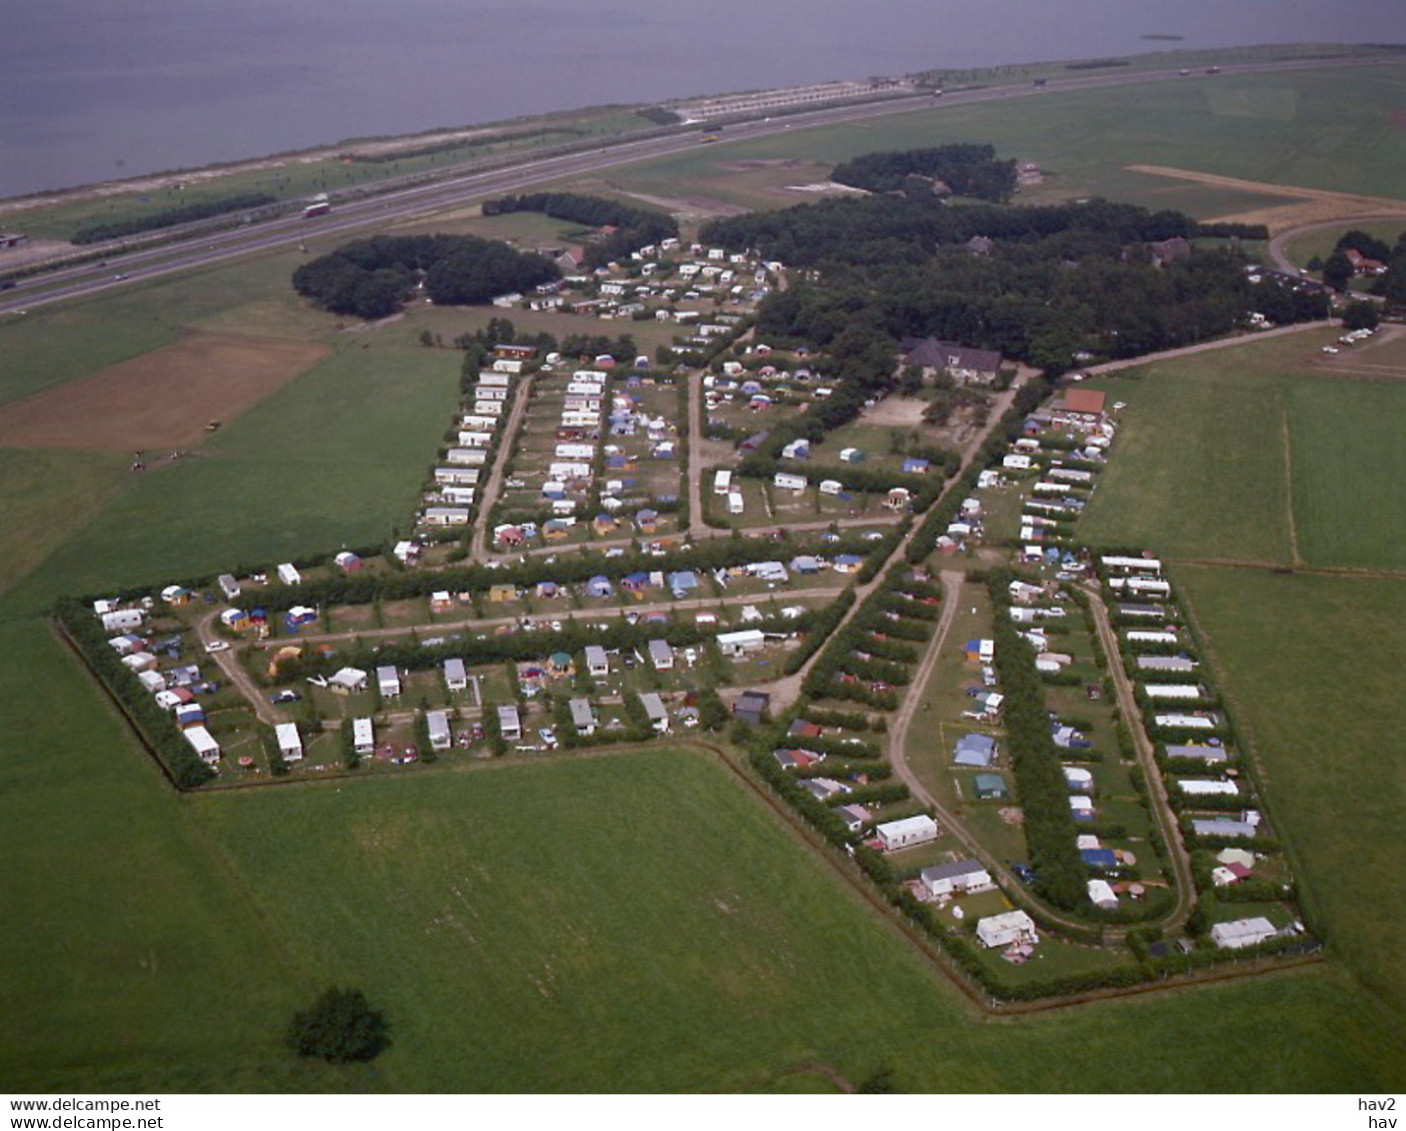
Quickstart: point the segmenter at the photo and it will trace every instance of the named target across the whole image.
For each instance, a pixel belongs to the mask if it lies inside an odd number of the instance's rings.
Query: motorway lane
[[[607,168],[689,152],[698,146],[698,133],[692,130],[666,137],[610,143],[581,153],[531,158],[508,168],[452,175],[443,181],[394,190],[368,199],[337,204],[333,214],[313,221],[291,216],[192,239],[198,249],[172,245],[110,256],[106,265],[67,268],[31,281],[5,293],[0,314],[27,310],[259,252],[293,246],[312,238],[361,231],[435,213],[482,197],[518,191],[553,180],[598,173]],[[939,97],[921,95],[812,111],[728,125],[718,145],[761,139],[791,130],[858,122],[894,114],[1067,92],[1171,81],[1192,81],[1173,69],[1159,71],[1050,79],[1044,87],[1023,84],[949,92]],[[1222,75],[1384,64],[1395,60],[1375,59],[1339,61],[1290,61],[1222,67]],[[1198,71],[1191,79],[1216,81]]]

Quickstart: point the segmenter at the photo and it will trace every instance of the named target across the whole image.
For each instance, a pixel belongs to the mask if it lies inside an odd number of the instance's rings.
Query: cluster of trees
[[[92,613],[91,605],[67,599],[58,603],[56,615],[65,632],[78,648],[86,663],[118,705],[145,745],[179,789],[193,789],[211,780],[215,774],[199,757],[178,728],[171,713],[157,706],[153,697],[109,645],[101,624]]]
[[[1081,351],[1120,358],[1199,341],[1233,329],[1249,310],[1262,310],[1281,323],[1325,315],[1326,297],[1296,294],[1275,281],[1249,283],[1242,253],[1231,247],[1199,251],[1157,267],[1146,250],[1148,242],[1204,234],[1196,222],[1182,214],[1098,201],[1052,207],[945,206],[928,198],[878,196],[826,201],[785,210],[713,221],[702,230],[701,239],[734,249],[749,247],[797,266],[818,268],[787,290],[769,296],[759,308],[757,329],[770,340],[799,339],[865,362],[887,347],[890,379],[894,338],[931,335],[997,351],[1056,373],[1068,368]],[[973,255],[963,244],[977,234],[996,241],[989,255]],[[1258,230],[1236,230],[1231,235],[1263,235]]]
[[[488,216],[521,211],[538,212],[552,218],[613,230],[592,241],[586,248],[586,266],[594,268],[628,256],[632,252],[667,238],[678,238],[678,223],[668,214],[627,204],[614,200],[581,194],[545,192],[501,197],[483,202],[483,214]]]
[[[382,318],[396,312],[421,283],[427,296],[438,305],[470,305],[486,303],[499,294],[527,290],[560,277],[556,265],[536,254],[519,252],[504,243],[463,235],[428,234],[409,236],[379,236],[354,241],[295,269],[292,279],[295,290],[330,312],[368,319]]]
[[[1399,235],[1394,245],[1361,230],[1355,229],[1347,232],[1337,241],[1333,251],[1326,260],[1319,262],[1316,258],[1309,263],[1309,268],[1321,270],[1323,282],[1339,292],[1346,292],[1354,275],[1354,267],[1347,255],[1348,250],[1355,251],[1363,257],[1384,264],[1387,268],[1385,273],[1374,278],[1369,287],[1369,293],[1385,298],[1393,306],[1406,305],[1406,230]],[[1348,328],[1359,328],[1370,323],[1359,320],[1359,324]]]
[[[72,237],[72,243],[83,245],[109,240],[213,218],[225,214],[277,204],[277,197],[262,193],[246,193],[162,210],[142,216],[120,221],[113,221],[81,227]]]
[[[1088,872],[1076,847],[1076,828],[1067,801],[1069,791],[1053,741],[1033,647],[1016,630],[1008,615],[1010,571],[1003,569],[993,571],[987,580],[994,608],[995,665],[1005,699],[1002,712],[1017,790],[1023,801],[1027,845],[1039,892],[1055,906],[1068,910],[1088,911],[1087,886]]]
[[[931,194],[940,181],[954,194],[995,202],[1007,201],[1014,191],[1017,183],[1016,163],[1013,159],[999,160],[993,146],[967,143],[911,150],[868,153],[836,166],[831,175],[833,181],[875,193],[915,192]]]

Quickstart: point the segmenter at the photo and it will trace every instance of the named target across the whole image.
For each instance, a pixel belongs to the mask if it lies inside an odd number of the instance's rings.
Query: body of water
[[[0,44],[0,195],[11,195],[329,144],[351,137],[408,133],[592,105],[635,102],[916,71],[1269,42],[1392,42],[1406,39],[1406,6],[1398,0],[1179,0],[966,0],[532,0],[42,0],[10,0]],[[1149,41],[1148,33],[1183,36],[1182,42]]]

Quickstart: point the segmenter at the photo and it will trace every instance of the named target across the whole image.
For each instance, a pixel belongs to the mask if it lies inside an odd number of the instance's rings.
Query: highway
[[[63,268],[24,279],[0,298],[0,314],[14,314],[261,252],[289,248],[314,238],[324,243],[328,235],[344,234],[349,237],[433,214],[490,196],[518,192],[556,180],[597,174],[609,168],[691,152],[699,146],[700,128],[692,127],[668,136],[605,143],[578,153],[526,158],[507,168],[452,174],[431,183],[395,189],[369,198],[337,203],[330,215],[309,220],[294,215],[194,237],[189,241],[110,255],[105,262]],[[1029,83],[899,97],[887,100],[793,113],[727,125],[715,146],[758,140],[797,130],[857,122],[899,114],[1071,92],[1163,82],[1213,82],[1219,79],[1199,71],[1183,77],[1177,69],[1131,73],[1110,73],[1051,79],[1041,88]],[[1397,61],[1388,57],[1357,60],[1291,61],[1221,67],[1221,76],[1348,66],[1375,66]]]

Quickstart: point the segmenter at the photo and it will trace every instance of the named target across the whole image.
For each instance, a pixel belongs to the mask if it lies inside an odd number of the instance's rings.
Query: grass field
[[[327,326],[327,317],[303,311],[288,282],[302,256],[291,252],[129,286],[77,303],[40,307],[22,317],[8,315],[0,323],[0,403],[19,399],[98,371],[106,367],[174,343],[193,329],[209,329],[257,336],[309,338]]]
[[[1293,463],[1292,481],[1301,552],[1306,560],[1318,564],[1387,569],[1406,569],[1406,495],[1400,488],[1406,480],[1406,450],[1399,441],[1406,430],[1406,384],[1357,381],[1306,381],[1295,384],[1289,394]]]
[[[348,545],[378,544],[390,536],[393,526],[407,527],[440,438],[457,405],[458,355],[452,351],[378,347],[368,349],[344,348],[219,432],[196,455],[171,466],[132,476],[134,483],[56,551],[41,574],[18,587],[15,600],[43,604],[58,595],[227,569],[238,563],[264,564]]]
[[[110,499],[126,485],[128,459],[111,454],[12,450],[0,449],[0,514],[3,518],[6,547],[0,558],[0,594],[4,592],[37,566],[67,535],[93,519]]]
[[[1138,368],[1093,383],[1108,390],[1111,400],[1127,401],[1115,452],[1080,523],[1080,536],[1094,543],[1149,544],[1165,556],[1226,558],[1287,563],[1290,557],[1289,504],[1284,451],[1285,408],[1279,367],[1295,363],[1309,349],[1301,335]]]
[[[25,662],[0,667],[0,780],[0,838],[6,861],[4,922],[0,930],[0,1088],[9,1092],[73,1088],[88,1091],[215,1091],[379,1086],[375,1072],[335,1077],[295,1063],[279,1048],[277,1023],[319,988],[292,965],[250,911],[247,897],[189,816],[41,624],[0,626],[0,648]]]
[[[1331,331],[1311,331],[1133,369],[1096,383],[1127,403],[1116,452],[1080,525],[1081,535],[1095,543],[1146,543],[1167,556],[1290,564],[1296,557],[1307,565],[1378,569],[1406,568],[1406,551],[1398,537],[1406,510],[1396,486],[1406,468],[1397,440],[1406,421],[1406,386],[1399,382],[1349,379],[1354,367],[1373,356],[1364,349],[1326,362],[1316,346],[1331,339]]]
[[[1394,957],[1396,928],[1404,916],[1399,819],[1406,797],[1399,762],[1399,673],[1406,668],[1406,642],[1395,628],[1406,621],[1406,591],[1399,582],[1302,576],[1284,577],[1253,571],[1184,568],[1174,574],[1211,641],[1213,659],[1242,725],[1249,728],[1268,776],[1267,792],[1274,819],[1286,830],[1310,907],[1318,909],[1329,944],[1355,968],[1369,988],[1398,1010],[1406,1006],[1406,974]]]
[[[1406,133],[1392,127],[1392,113],[1406,89],[1406,67],[1393,65],[1353,71],[1326,69],[1281,74],[1196,76],[1179,81],[1105,91],[1059,93],[1054,87],[1041,95],[972,106],[949,105],[860,124],[796,131],[782,139],[710,146],[685,156],[620,170],[611,181],[630,191],[729,199],[725,163],[788,159],[834,163],[865,152],[965,141],[991,142],[1002,155],[1039,163],[1050,179],[1030,199],[1094,194],[1207,217],[1278,203],[1275,198],[1177,182],[1124,170],[1129,164],[1156,164],[1279,184],[1400,197],[1399,169],[1406,160]],[[773,208],[801,202],[799,194],[775,194]],[[756,204],[756,185],[744,203]]]

